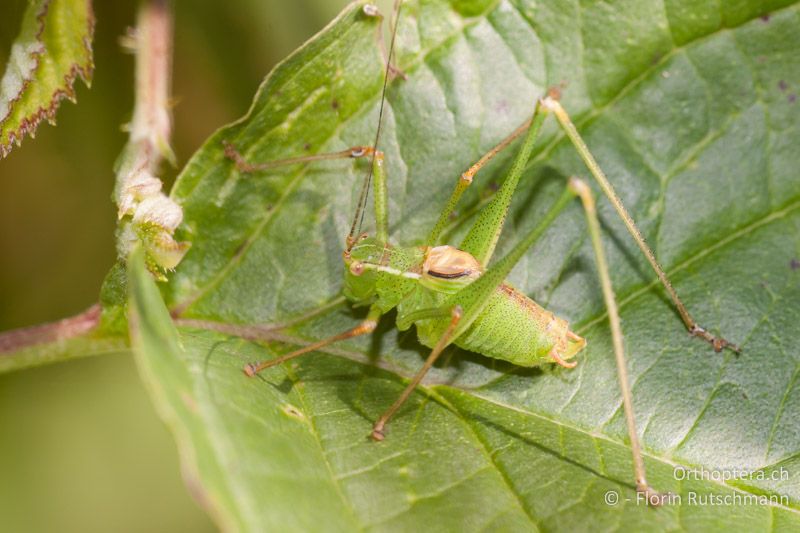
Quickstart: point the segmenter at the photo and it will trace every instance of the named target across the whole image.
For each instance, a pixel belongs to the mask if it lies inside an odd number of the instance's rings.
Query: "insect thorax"
[[[382,243],[373,238],[365,237],[355,244],[352,249],[344,254],[344,259],[346,268],[344,293],[347,298],[356,304],[365,305],[376,302],[384,312],[396,307],[400,301],[418,287],[440,294],[453,294],[479,277],[481,273],[480,264],[469,254],[450,246],[426,247],[396,247]]]

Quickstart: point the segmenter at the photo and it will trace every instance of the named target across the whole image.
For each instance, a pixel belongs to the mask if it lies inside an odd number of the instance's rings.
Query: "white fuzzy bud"
[[[162,194],[143,199],[136,207],[133,217],[134,224],[148,223],[156,225],[172,233],[181,223],[183,214],[181,208],[173,200]]]

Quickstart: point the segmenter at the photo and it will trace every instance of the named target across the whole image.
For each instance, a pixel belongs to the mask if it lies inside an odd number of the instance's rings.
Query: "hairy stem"
[[[129,33],[127,43],[136,55],[135,102],[129,140],[123,151],[117,171],[116,197],[120,227],[118,234],[118,254],[124,262],[134,246],[141,244],[145,250],[145,259],[148,269],[160,280],[166,279],[166,273],[176,267],[189,247],[189,243],[177,243],[172,236],[183,218],[182,208],[162,191],[162,182],[158,177],[161,164],[164,159],[174,162],[174,155],[169,145],[171,126],[169,104],[172,52],[172,17],[168,2],[161,0],[151,0],[142,4],[135,30]]]
[[[39,344],[61,341],[86,334],[95,328],[99,321],[101,309],[99,304],[94,304],[85,311],[77,315],[59,320],[55,322],[20,328],[0,333],[0,357],[4,354]]]
[[[127,350],[127,339],[121,336],[110,336],[99,333],[99,325],[101,309],[98,303],[80,314],[50,323],[11,330],[0,334],[0,373],[88,356],[123,352]]]
[[[174,159],[169,144],[170,129],[169,98],[172,52],[172,16],[169,2],[165,0],[150,0],[143,3],[139,13],[136,29],[128,35],[127,42],[136,54],[135,106],[130,129],[130,138],[121,158],[117,173],[116,195],[121,221],[118,235],[120,254],[124,260],[128,250],[138,242],[143,242],[149,255],[149,267],[157,275],[176,266],[188,248],[188,244],[175,242],[171,236],[182,219],[182,209],[162,192],[160,180],[155,176],[164,158]],[[101,305],[95,304],[83,313],[51,323],[17,329],[0,334],[0,372],[30,366],[92,354],[114,352],[127,348],[127,340],[119,336],[93,335],[100,321]]]

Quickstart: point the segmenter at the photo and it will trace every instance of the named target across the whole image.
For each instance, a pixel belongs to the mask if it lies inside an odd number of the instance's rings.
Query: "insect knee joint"
[[[246,173],[254,172],[255,168],[249,164],[234,145],[228,141],[223,141],[224,154],[226,158],[232,161],[239,172]]]
[[[569,178],[568,183],[568,189],[575,195],[580,197],[583,204],[588,211],[594,211],[595,207],[595,202],[593,192],[586,182],[579,178],[574,176]]]
[[[359,333],[368,334],[374,332],[377,327],[377,321],[370,319],[363,321],[359,327]]]
[[[365,16],[372,17],[378,17],[382,18],[382,15],[379,10],[377,6],[373,4],[365,4],[362,9]]]
[[[384,159],[384,154],[382,150],[377,150],[371,146],[355,146],[350,149],[350,157],[355,158],[368,157],[374,155],[376,159],[380,160]]]
[[[583,180],[577,177],[573,176],[568,179],[568,186],[570,190],[574,193],[579,196],[592,196],[592,192],[587,183]]]
[[[465,186],[469,186],[473,181],[473,179],[480,167],[476,164],[471,167],[460,176],[460,182]]]

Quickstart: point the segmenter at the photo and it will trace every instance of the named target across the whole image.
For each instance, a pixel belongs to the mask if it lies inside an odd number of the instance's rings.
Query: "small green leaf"
[[[23,17],[22,28],[12,47],[3,77],[0,81],[0,157],[7,155],[15,142],[18,146],[26,134],[33,136],[38,125],[44,119],[54,123],[57,108],[63,98],[75,99],[73,85],[76,77],[80,76],[88,86],[93,70],[93,63],[91,46],[94,28],[94,21],[90,0],[31,0]]]
[[[374,335],[342,343],[247,379],[241,371],[246,362],[269,358],[349,328],[365,316],[339,300],[342,276],[341,253],[365,168],[350,161],[333,161],[244,175],[223,155],[223,140],[233,143],[252,163],[367,144],[374,137],[382,79],[382,57],[375,43],[376,23],[354,6],[268,76],[246,118],[216,133],[188,164],[171,194],[186,210],[180,237],[193,245],[163,291],[169,307],[187,319],[175,334],[164,324],[140,329],[140,359],[152,362],[145,374],[183,449],[223,524],[250,530],[718,530],[796,529],[800,524],[800,452],[797,324],[800,319],[800,102],[799,10],[793,2],[721,3],[711,11],[703,3],[669,0],[655,10],[633,1],[606,2],[429,0],[405,3],[398,33],[398,65],[409,77],[391,82],[382,139],[389,176],[392,239],[402,245],[422,242],[462,171],[529,116],[536,98],[552,86],[563,86],[563,101],[692,312],[705,326],[744,346],[743,354],[717,353],[689,335],[607,201],[599,199],[604,239],[622,315],[636,412],[651,484],[682,499],[656,510],[637,502],[609,332],[583,215],[578,205],[570,207],[510,276],[517,287],[566,319],[589,341],[576,369],[522,369],[454,349],[391,423],[384,443],[369,442],[371,423],[390,405],[427,354],[412,332],[398,333],[387,315]],[[497,252],[502,255],[534,224],[564,187],[566,176],[588,174],[573,150],[551,122],[522,181]],[[447,239],[456,244],[505,171],[511,152],[477,176]],[[755,473],[745,479],[723,481],[679,474],[698,469]],[[153,291],[138,313],[166,315]],[[756,480],[758,473],[785,472],[787,479]],[[268,330],[252,327],[295,320],[289,328]]]

